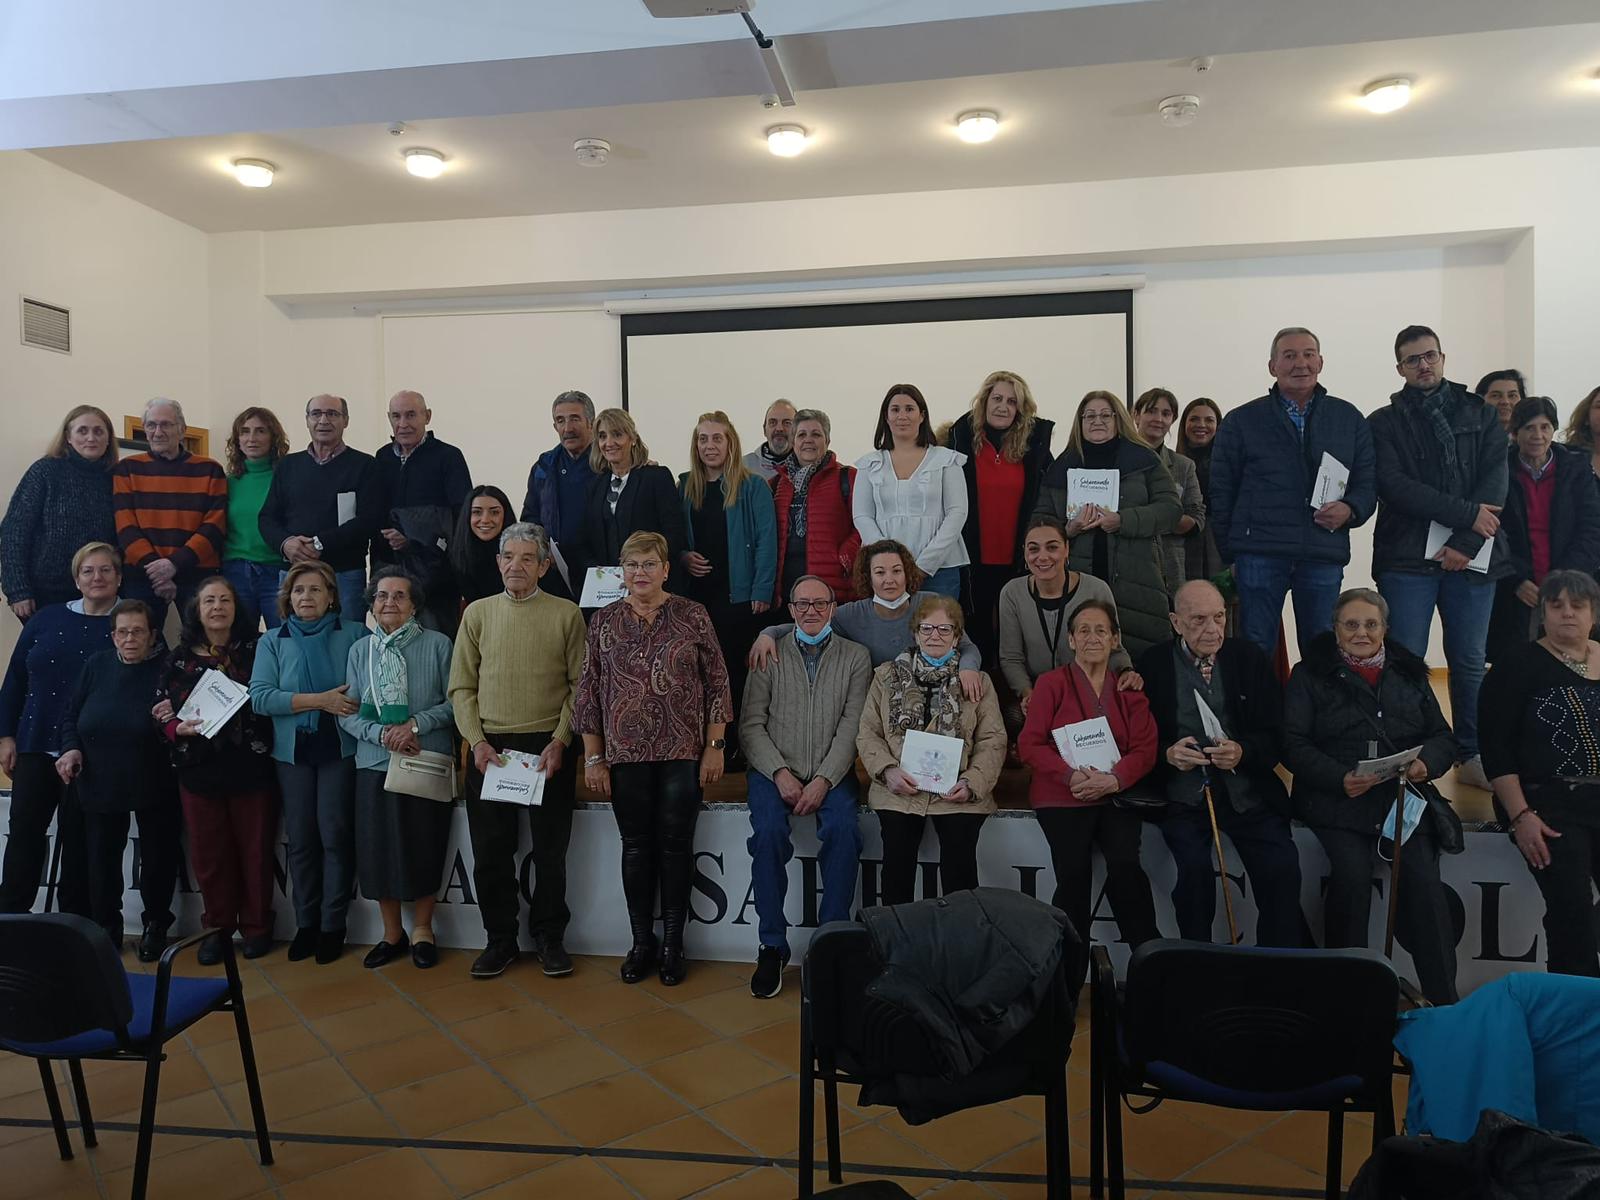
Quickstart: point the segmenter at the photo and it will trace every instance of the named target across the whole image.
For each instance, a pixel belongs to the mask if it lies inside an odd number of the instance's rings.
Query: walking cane
[[[1397,780],[1395,831],[1389,885],[1388,906],[1384,950],[1385,957],[1392,960],[1397,916],[1398,891],[1400,875],[1400,863],[1403,843],[1405,802],[1405,779],[1403,773]]]
[[[1203,774],[1203,794],[1208,815],[1219,868],[1225,910],[1230,936],[1230,945],[1238,945],[1241,940],[1229,889],[1229,880],[1212,793],[1209,769],[1204,769]]]

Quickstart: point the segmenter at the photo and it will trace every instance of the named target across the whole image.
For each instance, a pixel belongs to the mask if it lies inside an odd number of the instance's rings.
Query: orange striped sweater
[[[113,504],[118,541],[128,568],[146,566],[158,556],[172,560],[181,576],[198,570],[219,568],[226,527],[227,481],[222,467],[214,460],[182,451],[173,459],[159,459],[146,452],[122,459],[113,470]]]

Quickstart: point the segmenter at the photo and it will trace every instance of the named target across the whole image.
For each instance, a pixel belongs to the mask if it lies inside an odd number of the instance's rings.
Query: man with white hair
[[[227,477],[215,460],[188,452],[183,443],[187,427],[180,403],[159,396],[146,403],[142,426],[150,450],[121,459],[112,471],[113,501],[117,538],[125,561],[122,597],[143,600],[152,607],[154,629],[159,635],[170,602],[182,606],[195,591],[200,580],[219,571],[226,528]]]
[[[793,454],[793,438],[797,409],[787,399],[779,399],[770,404],[764,416],[763,431],[765,440],[762,445],[744,456],[744,464],[749,471],[769,481],[775,477],[781,467]]]
[[[558,437],[558,444],[538,457],[529,474],[525,498],[519,520],[544,527],[559,552],[561,546],[575,546],[579,541],[589,485],[597,475],[590,462],[590,448],[593,441],[596,411],[593,399],[581,390],[565,390],[552,401],[552,425]],[[579,580],[575,591],[562,575],[562,564],[557,562],[555,571],[546,576],[542,588],[563,599],[576,599],[582,588]]]

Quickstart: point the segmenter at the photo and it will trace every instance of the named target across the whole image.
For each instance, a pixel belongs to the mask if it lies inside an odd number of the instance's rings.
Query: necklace
[[[1587,658],[1587,646],[1583,657],[1576,657],[1569,655],[1551,642],[1551,647],[1563,663],[1567,667],[1579,676],[1587,678],[1589,674],[1589,668]]]

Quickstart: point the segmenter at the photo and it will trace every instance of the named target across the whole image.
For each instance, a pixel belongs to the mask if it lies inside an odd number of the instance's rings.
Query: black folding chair
[[[0,1048],[36,1059],[61,1158],[73,1158],[51,1062],[67,1061],[86,1147],[98,1145],[81,1066],[82,1059],[144,1062],[145,1076],[131,1196],[136,1200],[145,1197],[160,1072],[165,1043],[206,1015],[217,1010],[233,1012],[261,1161],[270,1166],[272,1155],[241,985],[230,940],[224,940],[225,978],[172,976],[175,957],[214,931],[203,931],[167,947],[154,975],[125,972],[116,949],[99,925],[76,915],[49,913],[0,917]]]
[[[1373,951],[1276,949],[1156,939],[1142,945],[1133,953],[1120,997],[1107,951],[1097,945],[1092,951],[1091,1088],[1094,1095],[1091,1162],[1091,1197],[1102,1196],[1102,1128],[1112,1200],[1125,1196],[1121,1109],[1125,1097],[1146,1097],[1152,1103],[1130,1111],[1145,1113],[1167,1099],[1258,1111],[1322,1110],[1328,1113],[1326,1197],[1340,1197],[1343,1125],[1347,1112],[1374,1114],[1373,1147],[1392,1134],[1394,1123],[1391,1085],[1398,981],[1390,962]]]
[[[838,1094],[838,1084],[881,1085],[898,1078],[923,1077],[938,1086],[941,1081],[925,1074],[939,1058],[920,1026],[900,1011],[867,995],[866,988],[881,971],[866,927],[850,922],[835,922],[820,926],[811,939],[802,970],[799,1133],[799,1197],[813,1197],[814,1100],[816,1079],[823,1082],[829,1181],[842,1183]],[[1071,1197],[1066,1068],[1075,1014],[1073,998],[1065,983],[1065,965],[1047,1006],[993,1059],[957,1085],[970,1094],[970,1107],[1023,1095],[1044,1095],[1048,1199]]]

